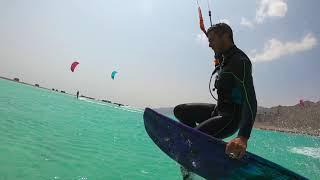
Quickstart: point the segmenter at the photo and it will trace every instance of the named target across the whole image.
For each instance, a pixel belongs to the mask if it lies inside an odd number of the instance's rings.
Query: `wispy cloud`
[[[257,24],[261,24],[268,18],[281,17],[285,17],[287,13],[288,9],[287,0],[260,0],[260,1],[256,10],[256,12],[255,19],[251,20],[245,19],[247,18],[242,17],[240,24],[241,25],[245,27],[252,28]]]
[[[221,23],[225,23],[229,25],[230,27],[231,25],[231,23],[229,19],[221,19],[217,22]]]
[[[288,6],[286,0],[261,0],[256,13],[256,22],[258,23],[262,23],[266,18],[271,17],[284,17],[286,14],[288,10]]]
[[[196,42],[202,45],[208,45],[208,41],[207,36],[203,33],[202,32],[196,35]]]
[[[240,25],[250,28],[253,28],[254,26],[253,22],[252,22],[247,19],[243,17],[241,19]]]
[[[306,51],[311,49],[317,45],[317,38],[311,33],[309,33],[300,40],[302,41],[296,41],[282,42],[279,40],[274,38],[270,40],[265,44],[263,52],[257,53],[255,49],[251,52],[255,52],[251,59],[255,62],[259,62],[276,60],[283,56],[300,52]]]

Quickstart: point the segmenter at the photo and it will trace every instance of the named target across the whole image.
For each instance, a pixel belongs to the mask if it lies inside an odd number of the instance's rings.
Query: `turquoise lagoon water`
[[[0,79],[0,180],[30,179],[31,180],[40,179],[57,180],[55,179],[85,180],[108,179],[135,179],[139,180],[150,179],[154,180],[158,179],[175,180],[181,179],[178,165],[157,148],[149,138],[144,129],[142,111],[134,108],[119,107],[92,100],[82,99],[78,100],[73,96],[38,88]],[[254,130],[250,140],[248,150],[311,179],[320,179],[320,138],[304,135],[290,134],[270,131]]]

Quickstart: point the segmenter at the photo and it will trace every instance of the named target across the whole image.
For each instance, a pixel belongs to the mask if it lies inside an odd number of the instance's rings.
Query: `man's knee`
[[[184,110],[186,105],[185,104],[181,104],[179,105],[178,105],[174,108],[173,113],[174,111],[174,116],[178,119],[182,119]]]
[[[195,128],[200,131],[216,138],[222,139],[225,138],[232,136],[238,129],[238,126],[236,122],[233,118],[232,116],[215,116],[200,124]]]
[[[209,135],[212,135],[215,130],[213,129],[215,129],[217,125],[215,121],[216,121],[216,119],[220,118],[218,117],[215,117],[211,118],[199,124],[196,128],[198,130]]]

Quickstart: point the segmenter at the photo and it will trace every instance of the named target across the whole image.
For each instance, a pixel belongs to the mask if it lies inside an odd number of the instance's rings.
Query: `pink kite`
[[[299,102],[299,103],[303,108],[304,106],[304,100],[301,99]]]
[[[70,68],[73,73],[75,69],[78,65],[79,63],[79,62],[76,61],[72,63]]]

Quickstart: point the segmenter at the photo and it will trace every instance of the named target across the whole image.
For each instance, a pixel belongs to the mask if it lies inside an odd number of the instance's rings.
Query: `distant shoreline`
[[[16,80],[4,77],[0,76],[0,79],[2,79],[14,82],[24,84],[26,85],[35,87],[45,89],[50,90],[50,89],[43,87],[40,86],[40,87],[35,86],[35,84],[32,84],[20,81],[16,81]]]
[[[254,127],[254,128],[262,130],[274,131],[287,133],[296,134],[302,134],[311,136],[320,137],[320,132],[313,132],[303,131],[296,129],[282,128],[268,125],[264,125],[258,122],[255,122]]]
[[[36,86],[36,84],[32,84],[20,81],[16,81],[16,80],[0,76],[0,79],[2,79],[10,81],[17,83],[23,84],[29,86],[36,88],[44,89],[50,91],[57,92],[65,94],[72,96],[76,96],[75,95],[68,93],[62,90],[60,91],[51,89],[41,86]]]
[[[262,130],[274,131],[287,133],[296,134],[301,134],[313,136],[318,137],[320,137],[320,129],[319,131],[315,130],[308,130],[294,129],[278,127],[274,126],[259,122],[256,121],[254,124],[254,128]],[[23,84],[34,87],[45,89],[50,91],[52,90],[44,87],[38,87],[32,84],[27,83],[20,81],[16,81],[16,80],[0,76],[0,79],[2,79],[14,82]],[[162,108],[158,109],[161,113],[161,109],[164,111],[168,111],[168,112],[172,111],[171,108]],[[73,95],[68,93],[64,93],[73,96],[75,95]],[[115,103],[115,104],[120,105],[120,104]],[[165,114],[169,115],[166,113],[165,113]],[[84,95],[83,97],[85,97]],[[93,97],[92,99],[94,99]]]
[[[32,84],[28,83],[18,80],[18,81],[14,79],[12,79],[0,76],[0,79],[8,80],[9,81],[22,84],[36,88],[39,88],[54,92],[60,93],[72,96],[77,96],[73,94],[71,94],[63,90],[54,89],[50,89],[39,85],[37,84]],[[108,100],[101,100],[91,97],[83,95],[80,95],[80,97],[81,97],[93,100],[100,101],[107,103],[113,104],[119,106],[127,106],[129,105],[125,105],[121,103],[112,102]]]

